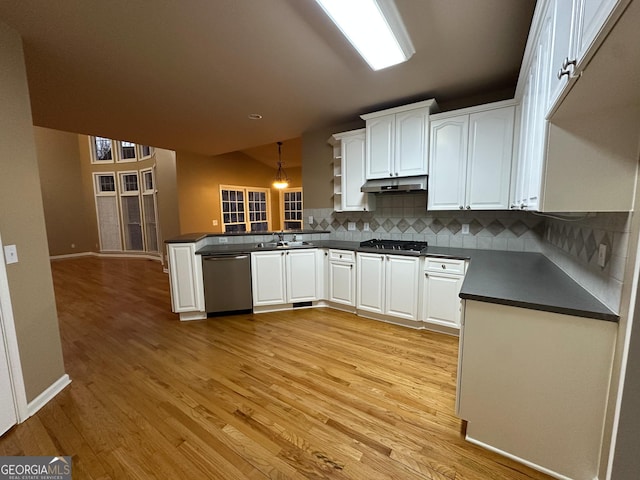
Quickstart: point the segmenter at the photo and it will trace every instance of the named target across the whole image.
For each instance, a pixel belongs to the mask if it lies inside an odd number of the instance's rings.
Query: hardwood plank
[[[462,423],[454,414],[458,340],[449,336],[395,326],[328,309],[312,309],[211,318],[203,321],[181,322],[171,313],[167,277],[155,261],[132,259],[102,259],[92,257],[52,261],[52,268],[66,369],[74,382],[38,413],[0,438],[1,455],[72,455],[75,479],[180,478],[207,479],[314,479],[542,480],[550,477],[467,443],[461,435]]]

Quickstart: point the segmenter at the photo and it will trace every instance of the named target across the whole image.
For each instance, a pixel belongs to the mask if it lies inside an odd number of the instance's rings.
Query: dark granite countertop
[[[263,232],[236,232],[224,233],[198,232],[190,233],[177,236],[164,241],[164,243],[194,243],[207,237],[251,236],[266,235],[273,235],[282,232],[280,231],[265,231]],[[306,230],[285,230],[284,233],[288,235],[293,234],[308,234],[331,233],[328,231]]]
[[[518,307],[617,322],[620,317],[607,307],[565,273],[545,256],[539,253],[498,251],[430,246],[419,253],[398,251],[387,252],[395,255],[424,256],[461,259],[470,261],[460,294],[460,298]],[[204,247],[195,253],[201,254],[230,253],[247,253],[272,250],[283,248],[259,248],[254,244],[218,244]],[[359,247],[359,242],[334,240],[311,241],[312,245],[290,248],[330,248],[364,252],[381,253],[380,250]]]

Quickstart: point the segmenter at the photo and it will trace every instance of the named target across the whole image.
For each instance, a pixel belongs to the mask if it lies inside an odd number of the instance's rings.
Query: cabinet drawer
[[[339,261],[346,262],[355,263],[355,252],[351,251],[344,250],[330,249],[329,252],[329,261]]]
[[[465,261],[463,260],[452,259],[434,258],[427,257],[425,265],[425,271],[437,272],[444,273],[464,275],[465,271]]]

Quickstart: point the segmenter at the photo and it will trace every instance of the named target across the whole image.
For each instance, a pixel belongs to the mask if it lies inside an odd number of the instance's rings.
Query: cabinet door
[[[386,178],[392,176],[392,166],[394,150],[395,115],[387,115],[375,118],[366,121],[366,179]]]
[[[427,210],[456,210],[464,208],[467,152],[468,138],[468,115],[456,116],[431,122],[431,141],[429,175],[428,199]]]
[[[417,320],[418,304],[419,259],[414,257],[386,255],[386,264],[385,313],[394,316],[411,320]]]
[[[330,262],[329,267],[329,291],[328,300],[332,302],[351,306],[355,306],[355,272],[353,263],[348,263]]]
[[[617,5],[623,3],[627,3],[626,1],[616,0],[578,0],[579,4],[577,11],[577,15],[575,33],[575,43],[577,63],[577,68],[580,70],[584,68],[583,61],[587,52],[591,46]]]
[[[428,129],[429,109],[422,108],[396,114],[395,119],[395,137],[394,176],[426,175],[428,162],[427,156],[428,152]]]
[[[365,133],[342,138],[342,211],[365,211],[369,209],[368,200],[368,194],[361,192],[360,189],[365,182]]]
[[[385,278],[385,256],[376,254],[357,253],[357,308],[363,310],[382,314],[384,312]]]
[[[575,55],[572,42],[573,19],[577,9],[579,0],[552,0],[549,5],[547,13],[552,23],[552,36],[553,40],[551,50],[551,66],[549,74],[550,88],[546,111],[548,113],[551,108],[555,103],[568,83],[569,75],[563,75],[558,79],[558,72],[562,69],[565,59],[571,60],[575,59]]]
[[[460,324],[461,304],[459,294],[463,281],[464,276],[446,275],[431,273],[425,273],[423,315],[424,321],[435,324],[455,328],[459,328]]]
[[[270,251],[270,252],[251,253],[253,302],[254,306],[270,305],[274,305],[287,303],[285,295],[285,272],[284,251]]]
[[[200,311],[204,311],[204,293],[202,269],[201,257],[195,254],[195,246],[192,242],[188,244],[168,244],[169,273],[172,305],[172,310],[176,313]]]
[[[513,151],[513,134],[515,107],[507,107],[471,114],[469,120],[469,145],[466,190],[466,199],[465,208],[484,210],[505,210],[509,208],[509,189]]]
[[[317,250],[312,249],[310,250],[290,250],[286,251],[285,259],[286,265],[286,283],[287,303],[292,303],[318,300],[318,259]]]

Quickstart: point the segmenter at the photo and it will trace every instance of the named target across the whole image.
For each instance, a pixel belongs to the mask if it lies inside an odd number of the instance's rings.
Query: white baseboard
[[[573,479],[524,459],[499,449],[466,435],[466,441],[503,456],[541,472],[546,474],[559,480],[573,480]],[[597,477],[593,479],[597,480]]]
[[[160,255],[144,254],[132,254],[116,252],[112,253],[92,252],[82,252],[78,253],[66,254],[50,256],[50,260],[54,260],[63,259],[83,257],[89,256],[93,256],[101,258],[124,258],[143,259],[147,259],[162,262],[162,258]]]
[[[27,405],[27,412],[29,418],[36,413],[66,387],[72,382],[67,374],[65,374],[57,380]]]

